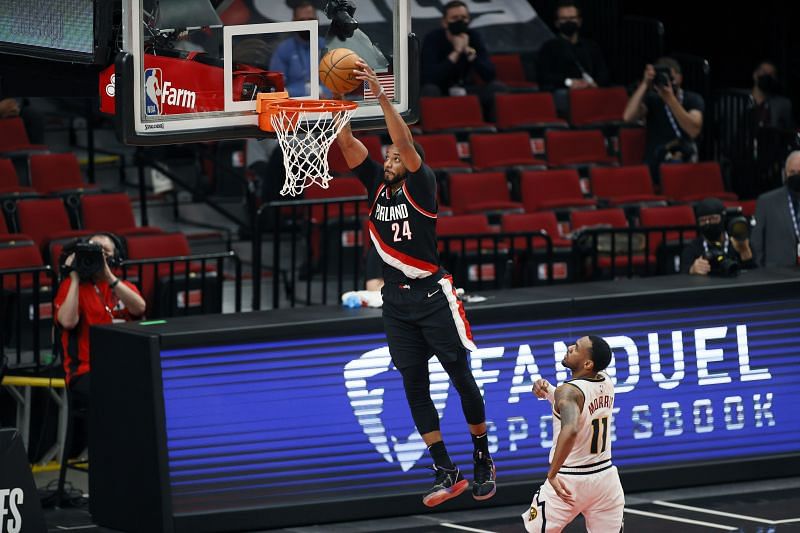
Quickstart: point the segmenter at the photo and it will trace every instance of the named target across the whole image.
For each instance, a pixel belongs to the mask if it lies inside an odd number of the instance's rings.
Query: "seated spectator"
[[[283,72],[285,79],[285,87],[291,97],[307,96],[311,94],[310,89],[310,45],[307,32],[296,32],[280,43],[273,54],[270,61],[269,70]],[[302,0],[293,9],[293,21],[317,21],[316,9],[310,1]],[[330,98],[330,93],[324,85],[320,84],[320,98]],[[325,45],[324,38],[320,37],[318,43],[321,59]]]
[[[784,170],[784,186],[762,194],[757,200],[752,239],[753,243],[753,250],[757,264],[761,266],[774,267],[800,265],[800,149],[790,153],[786,160]]]
[[[751,92],[751,106],[750,111],[753,131],[764,127],[788,130],[795,128],[791,100],[781,94],[781,86],[776,67],[773,63],[766,61],[760,63],[753,73],[753,86]]]
[[[653,178],[659,180],[659,165],[664,162],[696,162],[698,155],[695,140],[701,133],[703,124],[704,100],[699,94],[682,89],[683,76],[679,63],[672,58],[662,57],[653,65],[647,65],[641,82],[628,101],[623,117],[626,122],[635,122],[644,120],[646,128],[646,142],[645,161],[649,164]]]
[[[555,16],[556,37],[544,43],[538,53],[537,66],[537,77],[541,89],[551,91],[603,86],[609,83],[609,73],[600,47],[595,42],[580,36],[582,21],[579,10],[574,0],[560,0],[557,4]]]
[[[63,364],[66,375],[66,381],[71,393],[75,394],[79,402],[87,403],[90,395],[89,330],[91,326],[135,319],[144,316],[146,304],[135,285],[127,281],[120,280],[111,270],[111,266],[117,266],[123,258],[118,239],[110,234],[100,233],[91,237],[87,242],[101,245],[104,260],[100,269],[90,276],[81,277],[76,268],[75,253],[68,255],[61,273],[66,276],[60,284],[54,302],[54,310],[57,324],[61,329],[60,349],[63,353]]]
[[[730,237],[725,230],[725,208],[723,202],[715,198],[708,198],[696,204],[695,211],[699,236],[684,247],[681,256],[681,271],[693,275],[718,275],[722,276],[735,275],[740,268],[751,269],[756,267],[750,246],[749,239],[739,240]]]
[[[505,88],[502,83],[495,81],[495,68],[480,36],[476,31],[469,29],[470,14],[465,3],[459,0],[452,0],[443,7],[442,27],[429,33],[424,39],[422,49],[422,96],[461,96],[467,94],[477,94],[481,100],[487,120],[493,120],[493,101],[494,93]],[[481,86],[475,85],[474,75],[478,77],[485,83]]]

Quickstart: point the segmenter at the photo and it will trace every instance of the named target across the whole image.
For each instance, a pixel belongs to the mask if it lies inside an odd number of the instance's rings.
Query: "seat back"
[[[537,93],[495,93],[497,124],[498,128],[509,128],[526,125],[553,123],[566,123],[558,117],[552,95],[546,91]]]
[[[622,165],[638,165],[644,162],[646,154],[646,130],[643,128],[621,128],[619,132],[620,160]]]
[[[23,120],[19,117],[8,118],[0,119],[0,151],[10,151],[22,146],[29,145],[30,143]]]
[[[16,234],[0,236],[0,270],[36,267],[43,266],[44,264],[39,248],[28,236]],[[32,274],[19,274],[19,283],[17,283],[17,274],[1,276],[3,288],[7,290],[14,290],[18,288],[29,288],[33,286],[34,279]],[[40,286],[45,286],[48,282],[46,275],[39,275]]]
[[[483,118],[479,98],[474,95],[452,97],[426,97],[420,98],[420,109],[422,126],[425,132],[439,131],[443,130],[474,127],[486,125]]]
[[[126,193],[115,193],[113,194],[106,194],[86,195],[81,197],[82,227],[87,230],[116,232],[121,229],[135,228],[136,224],[130,198]]]
[[[344,176],[332,179],[327,190],[315,185],[305,189],[305,200],[317,200],[363,196],[367,196],[367,190],[358,178]],[[327,218],[334,221],[339,219],[341,210],[344,217],[356,216],[356,204],[348,202],[344,204],[331,204],[327,206]],[[326,214],[326,209],[324,205],[314,205],[311,209],[312,219],[317,222],[322,222]],[[368,212],[368,203],[364,201],[357,202],[358,216],[366,216]]]
[[[664,195],[675,199],[703,195],[712,197],[725,192],[720,167],[716,161],[706,161],[708,162],[677,164],[664,164],[660,167],[662,190]]]
[[[441,217],[437,219],[437,234],[442,236],[462,234],[485,233],[494,233],[490,225],[486,216],[481,214],[474,214],[472,215],[456,215],[448,217]]]
[[[20,185],[16,171],[11,160],[10,159],[0,158],[0,187],[6,188],[17,187]]]
[[[384,158],[381,139],[379,135],[364,135],[357,137],[364,145],[367,149],[370,157],[377,162],[382,162]]]
[[[523,172],[521,176],[521,183],[522,201],[526,212],[534,212],[541,209],[541,204],[545,201],[559,199],[584,199],[581,191],[579,173],[574,169],[560,169],[556,170]]]
[[[598,123],[622,121],[628,98],[626,90],[622,87],[610,87],[606,88],[589,88],[569,92],[570,106],[570,121],[575,126],[585,126]]]
[[[688,204],[662,207],[654,207],[642,208],[640,211],[640,226],[645,227],[690,226],[696,225],[696,220],[693,208]],[[655,252],[663,240],[664,234],[655,232],[650,234],[649,238],[650,242],[649,248],[651,252]],[[669,231],[665,233],[667,241],[678,241],[680,237],[680,231]],[[683,236],[686,244],[697,235],[694,231],[686,231]]]
[[[628,195],[643,194],[654,194],[649,168],[645,165],[624,167],[592,167],[590,174],[593,195],[603,198],[611,198]]]
[[[48,193],[60,190],[80,188],[84,186],[79,163],[74,153],[62,153],[60,154],[35,154],[30,156],[30,168],[31,184],[33,188],[42,193]]]
[[[558,223],[555,213],[551,211],[542,211],[537,213],[508,214],[504,215],[501,220],[501,229],[503,233],[544,231],[554,242],[554,245],[558,245],[563,244],[558,225]],[[527,248],[527,238],[523,237],[515,237],[513,240],[513,246],[517,249],[523,249]],[[532,247],[537,248],[545,247],[544,241],[540,239],[532,239],[531,242]]]
[[[525,132],[511,132],[507,133],[475,134],[470,136],[470,149],[474,167],[477,169],[503,166],[509,164],[524,164],[526,159],[533,163],[533,157],[529,135]]]
[[[420,144],[425,152],[425,161],[430,167],[435,168],[466,165],[460,158],[458,151],[457,141],[455,135],[451,133],[443,133],[441,134],[432,134],[415,136],[415,140]]]
[[[608,160],[604,136],[600,130],[567,131],[549,130],[545,134],[547,159],[549,165],[556,166],[589,163]]]
[[[29,236],[42,248],[52,235],[69,231],[71,230],[69,217],[62,199],[37,199],[35,200],[22,200],[17,203],[17,218],[20,231]]]
[[[490,59],[495,68],[496,78],[499,81],[508,83],[523,82],[527,82],[524,69],[520,55],[516,53],[508,54],[491,54]]]
[[[608,225],[614,228],[624,228],[628,226],[627,219],[625,215],[624,210],[616,208],[605,209],[578,211],[574,211],[570,213],[571,227],[573,231],[583,228],[601,225]]]
[[[468,213],[472,205],[491,202],[510,202],[510,195],[505,174],[500,172],[483,172],[479,173],[458,173],[450,175],[450,206],[456,216]]]

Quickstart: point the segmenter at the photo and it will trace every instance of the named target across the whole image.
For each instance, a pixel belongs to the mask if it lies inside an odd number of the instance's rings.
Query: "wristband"
[[[118,278],[110,284],[109,285],[110,289],[114,290],[119,283],[120,283],[120,279]]]

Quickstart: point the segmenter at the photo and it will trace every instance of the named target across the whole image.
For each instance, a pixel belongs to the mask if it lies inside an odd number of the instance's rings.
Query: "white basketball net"
[[[355,109],[344,109],[338,108],[334,111],[320,111],[317,103],[314,111],[305,111],[301,107],[276,110],[269,120],[277,136],[283,155],[286,176],[284,185],[279,194],[295,196],[302,194],[303,190],[315,183],[327,190],[330,177],[327,154],[334,139],[349,121]]]

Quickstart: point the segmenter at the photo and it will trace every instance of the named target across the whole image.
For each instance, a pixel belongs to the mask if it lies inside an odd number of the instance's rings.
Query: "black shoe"
[[[435,465],[432,467],[436,476],[434,486],[423,496],[423,504],[429,507],[433,507],[438,505],[461,494],[468,487],[468,482],[464,478],[457,466],[452,469],[447,469]]]
[[[475,451],[473,455],[474,463],[474,475],[472,487],[472,492],[474,500],[486,500],[494,496],[496,489],[496,471],[494,463],[490,456],[483,456],[482,452]]]

